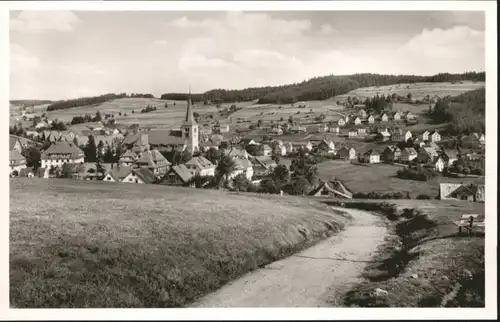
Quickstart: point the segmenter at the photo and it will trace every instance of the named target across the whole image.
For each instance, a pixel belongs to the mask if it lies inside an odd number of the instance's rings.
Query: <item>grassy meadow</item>
[[[462,81],[464,82],[450,83],[452,82],[430,83],[399,84],[376,87],[377,86],[359,88],[348,93],[334,97],[342,102],[347,99],[348,96],[354,97],[358,97],[363,99],[374,96],[378,93],[381,95],[390,95],[394,93],[398,95],[405,96],[409,93],[412,95],[412,100],[423,99],[426,95],[443,97],[448,95],[455,96],[465,92],[484,87],[486,83],[482,82]]]
[[[396,176],[396,172],[403,167],[384,163],[376,164],[352,164],[349,162],[338,160],[329,160],[318,164],[318,171],[320,178],[327,180],[335,177],[341,180],[352,193],[361,192],[365,193],[372,192],[398,192],[409,191],[413,198],[421,194],[425,194],[435,198],[438,194],[439,190],[439,183],[458,183],[463,182],[480,183],[484,183],[484,178],[451,178],[439,176],[428,181],[420,181],[401,179]]]
[[[346,206],[379,212],[390,219],[389,225],[393,233],[387,237],[387,242],[379,250],[372,263],[367,266],[363,275],[364,281],[349,291],[345,297],[345,305],[358,307],[484,307],[484,229],[475,230],[474,235],[459,234],[457,227],[453,222],[460,219],[462,214],[479,214],[479,221],[494,213],[485,210],[485,204],[459,201],[417,200],[388,200],[389,206],[381,205],[380,201],[369,200],[345,202]],[[388,292],[385,296],[376,296],[373,292],[377,287]]]
[[[34,179],[16,178],[10,180],[10,307],[22,308],[97,307],[181,307],[197,298],[250,271],[298,251],[340,230],[349,219],[343,213],[333,212],[329,206],[302,198],[232,194],[216,191],[148,185],[140,185],[56,179]]]

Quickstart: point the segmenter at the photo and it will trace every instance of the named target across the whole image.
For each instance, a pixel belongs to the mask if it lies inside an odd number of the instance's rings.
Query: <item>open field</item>
[[[484,183],[484,178],[458,178],[438,177],[428,181],[418,181],[401,179],[396,177],[396,172],[402,167],[394,165],[382,163],[378,164],[366,164],[360,165],[338,160],[330,160],[318,164],[319,177],[325,180],[335,177],[341,180],[352,193],[361,192],[367,193],[370,192],[400,192],[409,191],[413,199],[420,194],[425,194],[432,197],[437,197],[439,190],[439,183],[458,183],[463,182]]]
[[[358,97],[364,100],[366,98],[374,96],[378,93],[381,95],[390,95],[394,93],[398,95],[405,96],[409,93],[411,94],[413,100],[419,100],[423,98],[427,95],[431,97],[437,96],[442,97],[449,95],[454,96],[459,95],[465,92],[484,87],[486,83],[482,82],[462,81],[464,82],[458,82],[454,84],[450,82],[436,83],[425,83],[403,84],[399,84],[376,87],[366,87],[357,89],[349,92],[349,93],[341,95],[335,97],[335,100],[339,100],[342,102],[347,99],[348,96],[354,97]]]
[[[180,307],[243,274],[300,250],[340,230],[348,218],[341,213],[332,211],[329,206],[305,198],[228,194],[222,192],[148,185],[134,185],[58,179],[18,179],[10,180],[10,299],[12,307]]]
[[[346,207],[378,210],[393,221],[389,225],[392,229],[392,236],[379,250],[375,261],[366,268],[364,274],[365,280],[346,294],[345,301],[346,306],[377,307],[484,307],[484,230],[478,230],[471,236],[459,233],[453,221],[460,219],[462,214],[478,214],[481,221],[486,216],[497,214],[485,210],[485,204],[460,201],[415,200],[389,200],[391,207],[381,206],[380,201],[367,200],[361,201],[346,201]],[[377,287],[388,292],[385,296],[374,296],[373,292]]]

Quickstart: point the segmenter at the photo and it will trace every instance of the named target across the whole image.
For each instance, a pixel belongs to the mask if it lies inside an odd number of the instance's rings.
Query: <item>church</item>
[[[148,137],[149,148],[162,150],[169,149],[177,149],[181,151],[188,151],[192,153],[195,153],[199,151],[199,128],[193,114],[193,104],[191,98],[191,92],[188,97],[186,113],[180,125],[180,131],[170,130],[155,130],[144,132]]]

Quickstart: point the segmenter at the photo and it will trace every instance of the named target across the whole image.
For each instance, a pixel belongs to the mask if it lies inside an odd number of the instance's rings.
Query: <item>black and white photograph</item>
[[[6,32],[5,107],[9,104],[9,180],[3,190],[9,206],[5,212],[7,297],[9,312],[24,309],[183,308],[193,310],[204,308],[351,308],[353,317],[364,308],[440,308],[444,310],[475,309],[496,313],[496,180],[497,136],[496,37],[487,37],[487,29],[496,24],[496,3],[461,1],[433,8],[430,1],[404,8],[405,2],[394,1],[399,8],[366,9],[325,4],[308,7],[306,3],[255,2],[252,7],[229,2],[180,4],[140,1],[122,2],[123,7],[106,1],[84,5],[62,1],[64,8],[28,4],[4,7]],[[490,17],[485,8],[495,9]]]

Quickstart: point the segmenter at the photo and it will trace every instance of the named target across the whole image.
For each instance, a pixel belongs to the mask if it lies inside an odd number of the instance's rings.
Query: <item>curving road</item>
[[[343,231],[302,252],[272,263],[265,267],[249,273],[194,303],[190,307],[322,307],[343,306],[336,301],[350,286],[358,282],[364,267],[371,259],[378,246],[383,243],[386,232],[386,226],[380,218],[368,212],[352,209],[337,208],[351,214],[353,218],[351,223],[347,225]]]

